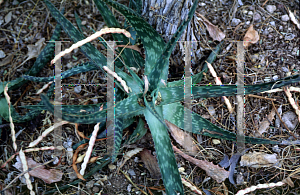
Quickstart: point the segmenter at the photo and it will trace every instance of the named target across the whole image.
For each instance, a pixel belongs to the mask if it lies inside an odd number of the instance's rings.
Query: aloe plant
[[[121,26],[111,12],[107,5],[109,5],[125,16],[126,20],[130,26],[130,31],[136,35],[135,40],[130,42],[134,43],[140,40],[144,46],[146,56],[145,60],[136,52],[126,48],[121,54],[123,61],[117,59],[115,62],[115,72],[125,81],[131,90],[127,95],[123,89],[117,81],[117,101],[115,105],[115,117],[116,121],[115,126],[114,152],[110,158],[114,161],[118,152],[120,150],[123,130],[131,124],[139,117],[138,127],[130,137],[126,143],[132,143],[143,136],[146,132],[141,117],[145,118],[150,129],[154,142],[158,161],[167,194],[183,194],[183,189],[174,154],[171,144],[168,132],[168,127],[165,123],[165,119],[176,125],[184,130],[184,107],[180,104],[184,99],[184,80],[168,82],[169,59],[176,44],[192,17],[199,1],[195,0],[186,20],[181,24],[169,42],[165,43],[161,36],[146,22],[142,18],[137,12],[123,5],[111,0],[94,0],[108,27],[120,28]],[[91,124],[102,122],[103,127],[106,120],[107,105],[105,102],[100,104],[90,105],[62,105],[62,119],[67,121],[85,124]],[[62,73],[63,79],[73,75],[93,70],[101,69],[105,66],[107,61],[106,57],[91,44],[87,43],[79,48],[90,61],[75,67]],[[201,134],[207,136],[229,140],[236,141],[236,134],[216,126],[203,118],[199,114],[192,112],[192,133]],[[193,98],[202,98],[228,96],[233,96],[237,94],[235,85],[229,86],[199,86],[193,85],[192,90],[193,94]],[[43,0],[57,22],[61,24],[63,29],[75,43],[85,38],[81,31],[76,29],[48,0]],[[272,88],[276,88],[295,83],[300,81],[300,75],[285,78],[275,82],[271,82],[258,85],[245,85],[245,94],[249,94],[258,93]],[[25,107],[34,110],[31,112],[39,112],[46,109],[54,113],[54,107],[49,100],[51,94],[49,91],[48,96],[41,94],[43,104]],[[140,68],[144,68],[144,75],[149,81],[149,89],[145,94],[144,91],[146,82],[130,69],[132,66]],[[255,144],[278,144],[278,142],[269,140],[250,137],[246,136],[245,142]],[[19,79],[40,82],[47,82],[54,79],[53,77],[45,78],[35,77],[32,75],[25,75]],[[197,74],[192,77],[192,83],[197,84],[201,81],[203,74],[208,68],[204,66],[203,71]],[[123,42],[119,44],[125,44],[129,42],[128,38],[121,34],[113,34],[114,40]],[[216,53],[220,52],[222,43],[220,44],[206,61],[212,63],[216,57]],[[13,112],[13,118],[14,122],[24,121],[22,117]],[[2,117],[7,121],[7,115],[0,111]],[[86,113],[78,114],[81,109],[87,110]],[[129,70],[130,74],[125,73],[124,67]],[[103,110],[99,111],[100,105],[103,105]],[[2,94],[0,85],[0,96]],[[138,59],[136,62],[132,59]],[[90,176],[88,173],[85,177]],[[206,129],[209,131],[202,131]],[[107,158],[105,162],[107,165]]]

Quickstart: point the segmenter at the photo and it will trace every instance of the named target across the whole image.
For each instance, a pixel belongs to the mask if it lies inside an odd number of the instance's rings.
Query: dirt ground
[[[299,1],[269,0],[242,1],[244,5],[239,5],[239,1],[219,0],[221,1],[201,1],[196,10],[214,25],[218,26],[221,31],[225,33],[224,45],[216,60],[212,65],[224,84],[234,84],[236,80],[236,62],[237,46],[233,40],[242,40],[251,24],[260,36],[258,42],[249,46],[245,52],[245,84],[258,84],[282,78],[300,73],[300,60],[299,53],[300,37],[299,28],[292,22],[288,8],[299,23],[300,13]],[[4,2],[0,1],[0,77],[0,82],[12,80],[22,76],[35,62],[34,52],[39,52],[50,38],[56,25],[55,21],[42,1],[29,1],[13,0]],[[250,152],[262,152],[276,155],[278,165],[258,168],[242,166],[238,163],[234,172],[235,186],[227,178],[223,183],[218,183],[207,176],[205,172],[176,153],[177,166],[182,169],[182,175],[186,178],[204,194],[236,194],[239,190],[260,184],[281,182],[288,177],[288,185],[257,190],[251,194],[299,194],[300,190],[299,176],[299,163],[300,147],[296,145],[246,145]],[[159,176],[159,171],[155,160],[149,157],[149,161],[153,169],[149,169],[142,159],[142,154],[137,154],[128,160],[117,174],[117,170],[123,162],[123,156],[119,155],[116,162],[108,165],[86,180],[54,194],[143,194],[163,194],[163,183]],[[245,95],[245,117],[246,135],[266,138],[274,140],[296,140],[292,135],[299,139],[300,129],[296,113],[287,96],[283,91],[268,93],[260,93],[255,96]],[[98,10],[91,0],[72,1],[60,1],[50,1],[58,8],[65,7],[65,17],[76,26],[74,11],[79,15],[85,28],[85,36],[92,34],[88,29],[100,30],[106,26]],[[192,110],[220,127],[235,132],[235,113],[231,116],[222,98],[194,99]],[[199,151],[195,158],[212,162],[216,164],[220,163],[225,154],[230,157],[234,154],[234,144],[229,141],[202,136],[192,135]],[[48,112],[43,112],[30,122],[14,124],[16,132],[21,132],[17,138],[17,147],[25,149],[31,141],[35,140],[46,129],[54,124],[53,115]],[[84,86],[80,88],[72,87],[66,85],[62,89],[64,95],[62,99],[64,104],[91,104],[106,101],[106,88],[98,86]],[[56,183],[48,184],[41,179],[31,176],[34,191],[38,194],[69,184],[77,178],[72,166],[72,160],[63,155],[58,165],[51,163],[45,165],[47,169],[53,168],[63,172],[62,180]],[[12,102],[18,113],[23,114],[29,110],[17,106],[37,104],[40,100],[40,96],[34,94],[43,87],[44,83],[30,82],[17,89],[8,92]],[[13,166],[17,162],[16,157],[0,171],[0,190],[10,185],[5,194],[30,194],[22,177],[12,182],[21,172]],[[219,42],[213,40],[203,24],[197,34],[201,41],[197,49],[198,53],[192,63],[192,69],[194,73],[199,72],[206,59]],[[4,120],[0,124],[0,165],[8,160],[14,153],[10,132],[9,122]],[[170,70],[171,80],[180,79],[184,73],[184,60],[178,46],[170,59]],[[91,80],[105,84],[101,71],[92,71],[67,78],[63,83],[87,83]],[[153,158],[155,154],[154,144],[149,129],[146,136],[134,144],[123,149],[124,153],[135,148],[144,148]],[[62,58],[63,71],[88,60],[78,49]],[[63,142],[66,149],[82,140],[75,132],[75,125],[68,124],[63,126]],[[26,156],[32,158],[35,162],[44,163],[55,159],[51,150],[26,153]],[[102,157],[106,149],[106,141],[98,141],[95,146],[92,155]],[[36,76],[42,77],[53,76],[54,67],[49,64]],[[69,37],[63,31],[59,40],[63,40],[63,50],[73,45]],[[291,91],[292,96],[299,108],[300,83],[292,85],[297,91]],[[95,125],[79,125],[79,131],[83,132],[86,136],[92,133]],[[53,134],[44,138],[38,147],[53,146]],[[289,132],[274,113],[274,106],[282,112],[281,117],[292,133]],[[123,131],[124,140],[132,133],[137,121]],[[201,84],[214,84],[214,78],[208,72]],[[94,45],[105,54],[101,43],[94,41]],[[184,187],[186,194],[197,194],[188,187]],[[121,24],[124,23],[124,17],[114,12]],[[229,101],[235,106],[235,97],[229,97]],[[37,41],[45,38],[44,44],[36,45]],[[128,5],[128,1],[122,0],[117,2]],[[98,163],[88,165],[88,171]],[[265,131],[260,131],[263,125],[267,126]],[[30,45],[34,46],[35,51],[30,51]],[[180,147],[172,137],[172,143]],[[106,40],[112,38],[107,34]],[[80,168],[80,163],[76,166]]]

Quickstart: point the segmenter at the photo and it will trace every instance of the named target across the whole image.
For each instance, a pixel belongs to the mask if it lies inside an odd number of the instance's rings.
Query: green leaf
[[[165,126],[147,109],[144,112],[147,123],[150,128],[154,143],[155,147],[156,155],[162,176],[167,195],[177,195],[178,193],[183,194],[183,188],[176,161],[173,149],[170,140],[168,132]],[[157,107],[157,111],[161,113],[158,114],[162,114],[162,109]]]
[[[170,40],[166,45],[162,53],[153,68],[150,72],[148,78],[150,85],[150,89],[154,90],[157,86],[162,87],[165,85],[160,80],[164,80],[166,83],[168,78],[169,60],[170,56],[179,39],[190,21],[191,20],[198,5],[198,0],[195,0],[189,12],[187,19],[184,21],[182,23],[177,30]]]
[[[137,99],[142,95],[140,94],[136,94],[138,95],[133,95],[115,104],[115,117],[123,117],[124,119],[133,117],[142,114],[145,108],[141,106],[137,103]],[[103,109],[102,111],[98,111],[91,114],[84,114],[84,115],[77,113],[70,114],[62,113],[62,119],[68,121],[76,123],[89,124],[91,124],[101,122],[105,122],[106,120],[106,115],[107,109]],[[52,113],[54,113],[54,107],[50,102],[48,98],[43,94],[41,94],[41,98],[48,111]]]
[[[126,141],[124,145],[126,144],[127,145],[132,144],[139,140],[140,139],[147,133],[147,129],[145,128],[145,124],[143,120],[140,118],[139,117],[139,121],[137,126],[133,133],[129,136],[128,140]]]
[[[222,46],[224,42],[223,40],[222,42],[218,44],[216,48],[213,50],[209,56],[206,61],[211,64],[214,62],[218,54],[221,50]],[[207,72],[207,64],[205,61],[205,64],[203,66],[202,71],[192,76],[192,82],[193,84],[197,84],[202,80],[203,74]],[[184,80],[179,80],[170,82],[167,83],[168,87],[183,86],[184,84]]]
[[[44,0],[45,3],[55,20],[61,24],[64,30],[73,41],[75,43],[84,39],[85,39],[84,35],[83,35],[73,26],[71,22],[66,19],[48,0]],[[88,58],[96,65],[102,70],[105,72],[102,67],[105,65],[107,61],[105,56],[100,52],[90,43],[86,43],[86,44],[80,47],[79,48],[87,58]],[[117,67],[115,67],[115,71],[118,75],[119,74],[124,71],[121,70]],[[119,82],[115,82],[122,91],[123,89]]]
[[[162,38],[147,22],[143,20],[141,16],[131,9],[123,5],[111,0],[104,0],[105,2],[113,7],[123,15],[124,15],[131,25],[134,28],[141,40],[145,49],[146,58],[145,61],[145,75],[148,75],[155,64],[155,63],[160,56],[163,50],[165,44],[163,39]]]
[[[225,85],[221,86],[217,85],[203,86],[192,86],[192,92],[193,98],[202,98],[217,97],[226,96],[245,95],[258,93],[277,88],[300,82],[300,74],[288,77],[279,80],[261,84],[253,85],[245,85],[244,89],[246,93],[242,92],[237,93],[237,85]],[[159,88],[158,90],[161,94],[162,100],[159,106],[165,105],[176,102],[180,101],[184,101],[184,86],[179,86],[175,87],[169,87]]]
[[[127,65],[130,65],[134,67],[142,68],[141,67],[136,59],[140,56],[136,51],[125,48],[121,54],[121,55],[126,63],[124,64],[137,83],[140,87],[142,90],[144,85],[144,83],[143,82],[134,71],[130,69],[131,68]],[[118,22],[104,2],[103,2],[99,0],[94,0],[95,3],[107,25],[111,28],[121,28],[121,27]],[[117,42],[118,45],[122,44],[125,45],[129,42],[129,40],[125,35],[116,33],[111,34]],[[143,58],[141,62],[140,60],[139,62],[144,63],[144,62]],[[120,53],[123,48],[119,49]],[[138,59],[141,60],[141,59],[142,58]],[[122,41],[124,42],[119,42]]]
[[[222,139],[233,141],[236,141],[236,134],[227,130],[221,128],[213,124],[196,113],[189,111],[191,110],[186,110],[186,112],[191,112],[192,118],[192,133],[205,135],[206,136]],[[163,110],[164,118],[165,119],[179,127],[179,128],[184,129],[184,113],[185,111],[183,106],[179,103],[172,103],[174,104],[170,104],[163,106]],[[264,139],[256,138],[245,136],[245,141],[246,143],[257,144],[278,144],[278,142]]]

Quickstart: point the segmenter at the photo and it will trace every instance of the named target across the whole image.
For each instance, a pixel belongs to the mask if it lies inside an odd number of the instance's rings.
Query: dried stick
[[[197,194],[203,195],[202,194],[202,192],[196,187],[187,181],[182,177],[181,176],[182,183],[189,188],[194,192]]]
[[[63,150],[64,148],[62,146],[58,147],[50,146],[52,147],[47,147],[35,148],[27,149],[23,151],[24,153],[36,151],[52,150]],[[11,156],[6,162],[2,164],[0,168],[1,168],[1,169],[5,167],[7,163],[14,159],[15,156],[20,154],[18,153],[20,152],[17,152]]]
[[[84,175],[84,174],[87,164],[88,163],[92,152],[93,146],[94,146],[98,131],[99,131],[99,127],[100,123],[98,123],[94,126],[94,130],[90,139],[88,149],[86,153],[86,156],[85,156],[83,164],[81,166],[80,174],[83,175]]]
[[[244,195],[250,192],[252,192],[256,190],[256,189],[260,189],[269,188],[281,186],[286,184],[283,182],[278,182],[276,183],[263,184],[259,184],[256,186],[252,186],[247,188],[243,190],[237,191],[239,192],[235,195]]]
[[[211,72],[212,75],[215,79],[216,84],[221,85],[222,85],[222,83],[219,77],[217,77],[217,75],[214,69],[210,63],[206,61],[208,67],[210,72]],[[224,98],[225,103],[227,106],[230,113],[234,112],[233,111],[233,109],[230,103],[230,102],[226,96],[222,96],[223,100]]]
[[[8,90],[8,82],[5,87],[4,92],[5,97],[8,104],[9,117],[11,132],[12,139],[13,143],[13,147],[16,153],[17,149],[16,140],[14,127],[13,120],[11,116],[11,111],[10,107],[11,105],[10,98],[7,92]]]
[[[109,74],[116,78],[121,84],[124,88],[124,89],[128,94],[129,92],[129,88],[124,80],[120,77],[114,72],[107,67],[108,66],[103,66],[103,69]]]
[[[105,28],[98,31],[90,36],[74,44],[69,48],[62,52],[61,52],[57,55],[55,57],[51,62],[51,64],[53,64],[59,59],[63,56],[78,48],[86,43],[90,42],[95,39],[105,34],[112,33],[121,33],[125,35],[126,37],[130,38],[131,36],[131,34],[127,31],[123,29],[117,28]]]
[[[27,171],[28,170],[28,167],[25,154],[22,150],[22,148],[19,153],[19,156],[22,163],[23,169],[23,171]],[[27,187],[30,191],[30,195],[35,195],[34,191],[33,190],[32,184],[30,178],[30,176],[28,172],[26,172],[24,175],[24,176],[26,180]]]
[[[50,81],[50,82],[46,84],[40,89],[38,91],[36,94],[37,95],[43,92],[43,90],[47,88],[47,87],[53,83],[53,81]]]
[[[40,136],[34,141],[30,143],[28,147],[33,147],[37,145],[43,138],[47,136],[47,134],[48,134],[56,128],[62,125],[70,123],[67,121],[62,121],[58,123],[55,123],[55,124],[44,131],[41,136]]]
[[[286,94],[290,103],[294,109],[296,113],[298,116],[298,120],[300,123],[300,110],[296,104],[294,99],[292,98],[292,94],[290,92],[289,87],[284,87],[284,89],[283,87],[284,91]]]

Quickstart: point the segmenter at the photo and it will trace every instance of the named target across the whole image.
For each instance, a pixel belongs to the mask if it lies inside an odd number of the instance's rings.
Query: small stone
[[[86,22],[85,20],[81,22],[81,25],[86,25],[87,21]]]
[[[79,94],[81,91],[81,86],[79,85],[80,86],[76,86],[74,89],[75,93]]]
[[[285,67],[282,67],[282,71],[285,72],[289,72],[289,69]]]
[[[136,175],[133,169],[129,169],[128,172],[131,176],[135,176]]]
[[[6,55],[3,50],[0,50],[0,58],[4,58]]]
[[[287,112],[282,115],[282,119],[283,121],[290,130],[294,130],[294,129],[297,125],[299,121],[298,120],[296,115],[293,111],[289,111]]]
[[[91,99],[95,105],[96,104],[98,103],[98,99],[96,98],[95,99]]]
[[[278,77],[280,76],[276,75],[272,77],[274,81],[278,80],[280,78]]]
[[[254,12],[250,11],[249,10],[248,15],[253,15],[253,13]]]
[[[14,0],[12,3],[12,5],[18,5],[20,3],[16,0]]]
[[[289,16],[287,15],[283,15],[282,17],[281,15],[281,19],[284,23],[285,22],[289,21]]]
[[[255,55],[252,55],[250,59],[251,59],[251,61],[255,63],[259,58],[259,55],[257,54],[253,54]]]
[[[243,185],[244,183],[244,178],[242,174],[240,173],[241,174],[237,174],[237,176],[236,181],[237,185]]]
[[[98,193],[100,190],[100,188],[96,186],[94,186],[92,190],[94,193]]]
[[[116,169],[116,165],[110,164],[109,163],[108,167],[111,171],[112,170]]]
[[[199,5],[202,7],[207,5],[203,2],[202,1]]]
[[[90,180],[86,185],[87,188],[89,189],[93,187],[95,182],[94,180]]]
[[[263,35],[267,36],[269,33],[269,32],[266,28],[263,32]]]
[[[216,139],[213,139],[212,141],[214,145],[217,145],[221,143],[220,140]]]
[[[281,153],[281,148],[278,147],[278,145],[274,145],[276,146],[273,146],[272,150],[275,152],[279,153],[280,151]]]
[[[242,12],[243,14],[247,14],[249,12],[247,10],[243,10]]]
[[[234,18],[233,17],[231,25],[233,26],[237,26],[241,21],[240,19]]]
[[[127,191],[130,192],[131,192],[132,188],[132,184],[129,184],[127,187]]]
[[[285,40],[291,40],[295,38],[297,36],[291,33],[289,33],[285,35]]]
[[[255,12],[255,15],[254,13],[253,18],[254,22],[259,22],[261,19],[261,17],[259,13]]]
[[[250,21],[248,21],[247,20],[246,25],[250,25]]]
[[[274,5],[267,5],[266,8],[268,12],[272,13],[276,10],[276,6]]]
[[[270,25],[275,26],[275,21],[271,21],[270,24]]]
[[[138,163],[139,162],[139,158],[137,157],[135,157],[134,160],[134,162]]]

